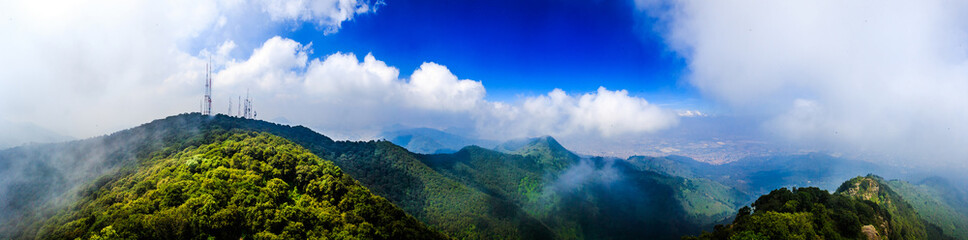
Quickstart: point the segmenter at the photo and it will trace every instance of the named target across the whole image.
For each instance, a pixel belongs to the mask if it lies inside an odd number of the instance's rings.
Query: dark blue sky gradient
[[[354,52],[360,59],[371,51],[376,58],[400,69],[402,77],[408,77],[422,62],[434,62],[447,66],[458,78],[482,81],[488,92],[488,100],[514,100],[524,96],[543,94],[555,88],[560,88],[572,94],[595,91],[599,85],[611,90],[626,89],[636,96],[660,95],[672,95],[676,98],[691,97],[693,90],[685,84],[678,84],[685,63],[673,53],[667,51],[660,38],[650,31],[651,25],[648,19],[637,15],[631,1],[533,1],[489,0],[477,1],[408,0],[404,1],[389,1],[374,14],[357,15],[353,21],[344,22],[338,33],[326,35],[308,23],[286,36],[303,43],[313,42],[313,57],[322,57],[337,52]]]

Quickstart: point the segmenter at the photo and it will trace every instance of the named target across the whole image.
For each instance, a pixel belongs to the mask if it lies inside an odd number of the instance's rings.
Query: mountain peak
[[[870,174],[866,176],[859,176],[851,179],[843,183],[838,189],[836,193],[855,198],[870,201],[875,203],[887,211],[888,221],[881,227],[891,239],[926,239],[932,235],[941,235],[940,230],[928,231],[938,227],[924,222],[914,208],[897,193],[890,186],[887,181],[876,175]],[[930,237],[932,239],[939,239],[935,237]],[[907,230],[902,230],[902,228],[907,228]]]
[[[506,141],[496,146],[495,150],[502,152],[509,153],[514,153],[533,146],[546,146],[551,148],[560,149],[564,149],[557,140],[550,136],[545,136],[535,137],[514,139]]]
[[[887,194],[887,189],[880,183],[884,180],[880,177],[875,175],[868,175],[862,177],[860,176],[853,178],[845,182],[837,189],[837,193],[843,194],[864,200],[872,201],[881,205],[881,196]],[[886,201],[890,199],[882,199]]]
[[[580,157],[563,147],[557,140],[550,136],[544,136],[540,137],[510,140],[495,147],[496,151],[536,158],[542,164],[555,170],[561,170],[566,168],[574,162],[578,161]]]

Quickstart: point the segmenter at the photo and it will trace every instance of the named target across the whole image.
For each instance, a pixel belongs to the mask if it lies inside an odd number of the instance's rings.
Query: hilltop
[[[448,239],[445,235],[435,232],[383,198],[374,195],[330,162],[319,158],[291,142],[269,134],[239,131],[213,135],[209,143],[196,147],[192,146],[173,154],[140,160],[138,166],[102,176],[81,190],[79,199],[67,209],[49,219],[40,229],[37,236],[44,239],[70,239],[79,238],[102,239],[266,239],[347,238],[384,239]]]
[[[912,207],[899,195],[890,188],[882,178],[873,175],[862,177],[855,177],[845,182],[833,194],[815,187],[795,188],[791,190],[784,188],[774,190],[756,200],[751,206],[742,208],[730,225],[717,225],[712,232],[706,232],[697,237],[687,237],[686,239],[867,239],[953,239],[936,226],[924,221]]]

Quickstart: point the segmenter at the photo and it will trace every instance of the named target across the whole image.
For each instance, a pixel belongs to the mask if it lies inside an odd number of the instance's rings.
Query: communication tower
[[[202,112],[203,115],[212,115],[212,105],[211,93],[212,89],[211,58],[209,62],[206,66],[205,89],[205,93],[203,101]]]

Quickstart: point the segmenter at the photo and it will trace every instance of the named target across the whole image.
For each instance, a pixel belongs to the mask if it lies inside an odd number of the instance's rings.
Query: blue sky
[[[695,94],[688,84],[678,84],[685,64],[683,60],[665,47],[661,38],[651,31],[651,20],[636,12],[631,1],[460,1],[414,0],[410,1],[389,1],[374,13],[359,15],[351,21],[344,22],[338,32],[326,35],[311,23],[285,27],[298,29],[282,36],[304,43],[313,42],[313,57],[321,57],[337,52],[354,52],[361,58],[368,53],[400,69],[403,77],[407,76],[423,62],[428,61],[444,65],[461,78],[482,81],[487,88],[489,100],[508,101],[518,100],[522,97],[543,94],[557,87],[571,93],[591,92],[601,86],[614,90],[627,89],[631,95],[648,96],[661,102],[670,102],[674,99],[694,98]]]

